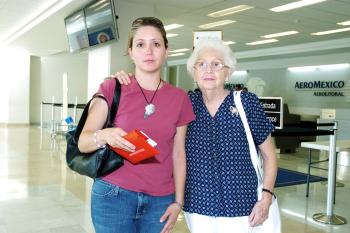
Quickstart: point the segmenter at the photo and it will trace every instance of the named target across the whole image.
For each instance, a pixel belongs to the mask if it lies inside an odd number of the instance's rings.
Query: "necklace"
[[[155,105],[152,103],[155,96],[158,90],[161,83],[161,78],[160,80],[157,87],[155,92],[152,97],[150,101],[149,102],[146,96],[138,82],[137,83],[143,95],[145,100],[147,103],[147,105],[145,107],[144,119],[146,119],[155,112],[156,108],[155,110]]]

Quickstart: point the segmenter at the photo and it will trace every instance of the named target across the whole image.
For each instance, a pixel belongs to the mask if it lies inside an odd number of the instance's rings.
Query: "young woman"
[[[225,89],[224,85],[234,71],[236,62],[231,49],[220,40],[203,40],[197,44],[187,63],[187,69],[196,82],[200,91],[189,93],[196,119],[189,126],[186,141],[187,167],[187,173],[184,210],[187,223],[192,233],[240,233],[259,232],[259,225],[263,223],[268,216],[270,206],[272,202],[274,185],[277,171],[275,148],[270,134],[274,128],[266,117],[259,100],[255,94],[247,92],[241,92],[241,98],[256,147],[261,151],[264,164],[264,173],[262,198],[258,201],[257,194],[257,175],[251,160],[248,142],[243,124],[239,115],[232,111],[236,108],[233,98],[234,91]]]
[[[130,151],[134,151],[134,146],[122,137],[127,133],[135,129],[141,130],[158,143],[156,148],[160,151],[159,155],[135,165],[125,161],[123,166],[110,174],[95,181],[92,188],[92,218],[96,233],[169,233],[174,225],[183,205],[186,170],[186,161],[184,145],[187,126],[195,117],[187,94],[182,90],[172,86],[161,79],[161,69],[168,52],[168,43],[163,25],[159,19],[151,17],[143,17],[135,20],[129,33],[128,52],[135,65],[134,76],[129,86],[122,86],[120,103],[114,124],[115,128],[102,129],[108,110],[106,103],[102,100],[96,99],[92,104],[89,115],[79,140],[79,147],[82,152],[91,152],[104,145],[121,148]],[[115,80],[106,80],[101,85],[98,92],[106,97],[111,105],[115,86]]]

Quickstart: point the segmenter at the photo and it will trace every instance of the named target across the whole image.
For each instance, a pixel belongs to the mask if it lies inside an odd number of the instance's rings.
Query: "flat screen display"
[[[65,19],[66,30],[67,32],[70,52],[72,52],[85,48],[89,47],[89,44],[88,35],[85,23],[84,11],[82,9],[66,18]]]
[[[100,0],[88,6],[84,9],[86,25],[88,36],[89,45],[92,46],[104,43],[110,40],[116,39],[117,36],[115,23],[114,18],[114,11],[112,3],[110,0]]]

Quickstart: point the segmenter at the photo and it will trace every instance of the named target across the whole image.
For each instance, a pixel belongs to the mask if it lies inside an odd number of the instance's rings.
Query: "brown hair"
[[[163,25],[162,21],[157,18],[153,17],[140,17],[133,21],[131,29],[129,33],[128,42],[128,49],[133,47],[133,39],[136,32],[139,28],[146,26],[150,26],[154,27],[159,30],[159,31],[162,35],[164,41],[165,47],[166,48],[168,48],[168,41],[166,36],[166,32]]]

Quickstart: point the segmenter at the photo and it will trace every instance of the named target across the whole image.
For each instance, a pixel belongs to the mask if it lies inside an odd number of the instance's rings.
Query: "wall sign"
[[[212,31],[208,30],[210,31],[194,31],[193,34],[193,47],[195,47],[200,40],[205,39],[211,39],[222,40],[223,38],[222,31]]]
[[[298,90],[312,90],[314,91],[313,95],[316,96],[344,96],[344,92],[340,89],[343,89],[345,85],[345,81],[310,81],[308,82],[296,82],[295,85],[295,89]]]
[[[270,122],[274,124],[276,129],[282,129],[283,127],[283,101],[282,97],[259,97],[259,99],[266,114],[268,119],[270,120]]]

